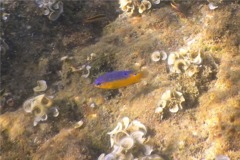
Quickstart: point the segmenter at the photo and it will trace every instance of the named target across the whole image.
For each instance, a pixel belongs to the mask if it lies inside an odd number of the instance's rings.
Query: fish
[[[125,87],[132,84],[137,83],[142,79],[143,75],[143,73],[142,72],[136,73],[134,71],[128,70],[124,70],[122,71],[118,71],[108,72],[100,76],[96,79],[94,83],[95,87],[103,89],[116,89],[120,88]]]
[[[106,18],[106,15],[104,14],[99,14],[91,17],[87,17],[89,18],[85,19],[85,23],[91,23],[95,22],[100,21]]]

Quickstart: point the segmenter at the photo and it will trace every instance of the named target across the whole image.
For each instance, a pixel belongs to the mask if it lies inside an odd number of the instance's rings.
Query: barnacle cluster
[[[112,152],[106,155],[105,154],[101,154],[98,159],[99,160],[107,160],[112,159],[110,160],[125,159],[132,160],[136,158],[143,159],[157,159],[161,160],[162,159],[160,156],[156,155],[152,155],[153,150],[152,146],[146,144],[146,143],[148,139],[146,136],[147,132],[147,129],[145,125],[140,122],[136,120],[130,121],[128,117],[124,117],[111,132],[108,133],[110,136],[111,147],[113,148]]]
[[[151,59],[153,62],[157,62],[161,60],[166,60],[167,58],[167,53],[164,51],[154,51],[151,55]]]
[[[150,0],[152,1],[148,0],[119,0],[120,7],[122,11],[132,14],[136,11],[141,14],[146,11],[150,9],[151,9],[153,3],[154,4],[159,4],[160,2],[160,0]]]
[[[203,60],[201,56],[201,52],[199,51],[197,56],[193,57],[195,56],[189,52],[187,52],[183,49],[182,51],[178,52],[174,52],[169,54],[168,61],[169,69],[171,73],[176,73],[178,74],[183,73],[190,77],[191,77],[195,74],[199,72],[199,67],[201,67],[202,60]]]
[[[58,111],[57,107],[53,107],[53,102],[52,97],[46,96],[45,94],[41,94],[41,95],[36,96],[25,101],[23,105],[23,109],[28,113],[32,113],[33,111],[34,116],[35,116],[33,125],[35,126],[41,121],[46,121],[48,118],[48,113],[52,113],[53,115],[53,117],[57,117],[59,115],[59,111]]]
[[[38,7],[43,9],[43,14],[47,16],[48,16],[49,20],[50,20],[54,21],[58,19],[63,12],[63,3],[62,1],[54,0],[35,0],[35,1],[38,6]]]
[[[179,111],[179,109],[183,109],[182,104],[185,100],[185,99],[182,93],[178,91],[172,90],[174,91],[170,90],[165,91],[162,95],[161,98],[158,103],[156,108],[155,113],[159,113],[162,120],[163,116],[164,110],[168,109],[171,113],[175,113]]]

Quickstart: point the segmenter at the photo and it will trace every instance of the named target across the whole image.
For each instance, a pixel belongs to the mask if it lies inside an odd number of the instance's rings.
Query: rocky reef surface
[[[0,39],[1,62],[0,151],[0,159],[30,159],[43,160],[61,159],[65,160],[78,159],[104,159],[108,153],[113,153],[110,158],[118,157],[146,159],[183,160],[211,160],[224,158],[234,160],[240,159],[240,28],[240,5],[238,0],[213,2],[207,1],[180,1],[170,2],[146,1],[137,4],[137,0],[127,1],[110,1],[96,0],[82,1],[54,0],[16,1],[7,0],[0,1],[1,23],[0,28],[2,32]],[[139,83],[115,90],[107,90],[96,88],[93,84],[94,80],[103,73],[117,70],[132,70],[146,73]],[[145,149],[147,153],[135,149],[146,142]],[[119,142],[110,136],[120,135]],[[122,147],[116,151],[114,144]],[[134,121],[135,127],[130,126]],[[130,124],[129,119],[134,120]]]

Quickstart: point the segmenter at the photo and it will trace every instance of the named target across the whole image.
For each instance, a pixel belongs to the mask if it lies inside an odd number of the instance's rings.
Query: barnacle
[[[187,63],[188,62],[183,59],[179,59],[175,61],[173,66],[170,70],[175,73],[183,73],[189,66],[189,64]]]
[[[34,92],[39,92],[46,91],[47,87],[46,81],[44,80],[41,80],[37,81],[38,86],[37,84],[37,86],[33,88]]]
[[[133,0],[121,0],[119,1],[120,7],[123,11],[128,13],[133,14],[135,7],[133,4]]]
[[[85,67],[87,71],[87,73],[82,75],[82,77],[86,78],[89,77],[90,73],[91,66],[88,65]]]
[[[167,53],[164,51],[154,51],[151,55],[151,60],[155,62],[157,62],[161,60],[166,60],[167,58]]]
[[[58,19],[63,12],[63,2],[59,1],[57,2],[51,6],[51,11],[53,12],[50,12],[48,16],[49,20],[50,20],[54,21]]]
[[[151,8],[152,6],[151,2],[150,2],[147,0],[142,0],[142,1],[138,9],[139,13],[142,13],[147,10]]]
[[[165,91],[161,97],[161,98],[158,103],[156,108],[155,113],[157,113],[161,114],[161,120],[163,117],[163,113],[166,109],[167,108],[170,112],[174,113],[178,112],[178,110],[183,108],[182,105],[182,104],[185,100],[185,99],[182,93],[178,91],[174,91],[169,90]]]
[[[144,157],[146,159],[151,158],[151,154],[153,150],[152,146],[146,144],[146,138],[147,130],[146,126],[137,120],[130,121],[128,117],[124,117],[121,121],[117,123],[117,126],[111,131],[107,133],[110,135],[111,147],[114,147],[113,148],[112,152],[106,155],[105,154],[101,154],[98,158],[98,160],[115,159],[126,159],[133,160],[134,158],[138,158],[140,159]],[[134,156],[132,153],[134,149]],[[158,155],[159,159],[161,159],[160,155],[159,157]],[[136,153],[139,155],[135,155]]]
[[[41,121],[46,121],[48,117],[48,113],[51,112],[53,115],[53,117],[57,117],[59,114],[59,112],[57,108],[52,106],[53,104],[52,98],[45,95],[46,94],[42,94],[35,97],[31,98],[27,100],[23,103],[23,109],[28,113],[32,113],[33,111],[34,116],[35,116],[33,125],[35,126]]]
[[[200,49],[198,55],[194,58],[191,59],[191,63],[198,65],[200,65],[202,63],[202,59]]]
[[[211,1],[208,5],[208,6],[210,10],[214,10],[218,8],[218,6],[212,2]]]
[[[158,4],[162,1],[160,0],[150,0],[153,2],[151,3]]]
[[[142,1],[138,0],[119,0],[120,7],[122,11],[129,13],[130,13],[131,16],[134,13],[135,9],[141,14],[147,10],[148,10],[152,7],[152,3],[148,0],[140,0]],[[155,0],[153,3],[157,4],[160,3],[160,0]]]
[[[63,2],[55,0],[35,0],[35,1],[38,5],[39,7],[43,9],[43,13],[44,15],[48,15],[49,20],[50,20],[54,21],[58,19],[59,17],[63,12]]]
[[[170,54],[168,57],[168,63],[170,71],[170,72],[175,73],[179,73],[177,74],[183,73],[188,76],[191,77],[195,74],[199,72],[199,67],[201,67],[200,65],[202,62],[203,61],[202,56],[200,50],[199,51],[197,56],[193,57],[193,54],[189,53],[188,50],[184,49],[180,49],[179,52],[175,52],[171,53]]]

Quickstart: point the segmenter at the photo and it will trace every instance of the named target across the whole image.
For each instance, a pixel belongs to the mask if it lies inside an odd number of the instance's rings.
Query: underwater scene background
[[[97,160],[231,160],[240,160],[240,0],[103,0],[28,0],[24,1],[0,0],[1,25],[0,50],[1,54],[0,109],[0,160],[7,160]]]

